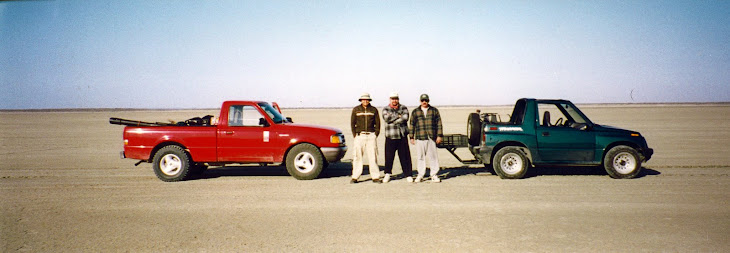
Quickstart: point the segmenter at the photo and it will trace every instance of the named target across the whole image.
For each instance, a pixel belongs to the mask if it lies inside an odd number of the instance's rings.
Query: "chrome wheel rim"
[[[621,174],[628,174],[632,172],[636,169],[637,164],[636,160],[634,156],[627,152],[622,152],[620,153],[614,157],[613,162],[613,167],[616,171],[617,172]]]
[[[522,170],[523,166],[523,161],[519,155],[512,153],[510,153],[503,156],[500,161],[500,166],[505,173],[512,175],[519,173]]]
[[[298,153],[294,160],[294,166],[298,172],[303,173],[308,173],[314,170],[316,163],[314,156],[310,153],[306,152]]]
[[[182,162],[180,158],[176,155],[172,154],[168,154],[164,156],[163,156],[161,160],[160,161],[159,166],[162,173],[169,176],[173,176],[179,174],[181,171],[182,166]]]

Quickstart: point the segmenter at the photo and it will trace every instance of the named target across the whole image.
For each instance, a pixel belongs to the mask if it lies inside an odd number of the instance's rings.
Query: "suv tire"
[[[474,146],[479,146],[482,132],[482,126],[480,118],[478,113],[470,113],[468,117],[467,128],[467,133],[468,141],[469,145]]]
[[[519,179],[524,177],[527,171],[529,165],[529,161],[525,155],[518,147],[512,146],[508,146],[500,149],[495,155],[492,163],[495,173],[503,179]]]
[[[604,158],[603,164],[606,171],[612,178],[619,179],[628,179],[636,177],[640,173],[642,162],[641,156],[639,154],[634,148],[624,145],[620,145],[610,149],[606,154]]]

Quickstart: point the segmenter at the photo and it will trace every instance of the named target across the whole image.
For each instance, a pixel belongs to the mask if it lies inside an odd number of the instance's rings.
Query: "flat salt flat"
[[[726,252],[730,250],[730,147],[730,104],[673,105],[578,105],[593,122],[640,131],[656,151],[639,178],[628,180],[610,179],[601,168],[536,168],[529,178],[518,180],[502,180],[476,165],[463,166],[445,150],[440,150],[443,183],[408,184],[402,179],[379,185],[367,181],[354,185],[348,184],[352,155],[349,151],[342,163],[332,164],[317,180],[301,181],[289,177],[283,167],[235,166],[209,169],[201,178],[177,183],[165,183],[157,179],[148,163],[135,167],[133,160],[120,159],[122,126],[108,124],[109,116],[147,121],[181,120],[208,114],[217,115],[217,110],[157,110],[0,112],[0,248],[4,252],[77,252],[82,251],[187,252],[294,251],[317,252],[366,251],[443,252],[462,251],[595,252],[657,251]],[[296,122],[331,126],[343,130],[349,144],[353,143],[349,125],[349,109],[283,109]],[[441,107],[445,133],[465,133],[467,115],[476,109],[500,113],[504,119],[512,107]],[[382,170],[384,138],[378,138]],[[469,151],[459,150],[463,158],[469,158]],[[397,161],[395,172],[401,172]]]

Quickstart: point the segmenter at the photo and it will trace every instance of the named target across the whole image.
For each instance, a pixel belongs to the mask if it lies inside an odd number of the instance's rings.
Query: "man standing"
[[[418,175],[414,182],[421,182],[425,176],[426,168],[426,157],[430,162],[430,173],[432,182],[441,182],[437,174],[439,170],[439,164],[436,144],[441,143],[443,135],[442,124],[439,111],[434,107],[429,104],[430,100],[427,94],[420,95],[420,107],[413,110],[411,117],[410,129],[410,137],[411,143],[416,145],[417,155],[417,165]]]
[[[365,152],[369,159],[369,170],[373,183],[381,183],[377,161],[377,146],[376,139],[379,134],[380,128],[380,120],[378,112],[376,108],[370,105],[372,99],[368,93],[364,93],[359,100],[362,104],[353,108],[351,116],[351,128],[354,138],[354,154],[351,184],[357,183],[363,169],[363,156]]]
[[[399,103],[399,98],[398,93],[394,92],[390,94],[390,104],[384,107],[383,112],[383,118],[386,124],[385,127],[385,175],[382,182],[389,183],[392,172],[392,168],[396,151],[398,151],[399,160],[403,171],[403,175],[408,182],[413,182],[412,173],[412,167],[408,142],[408,125],[409,113],[407,107]]]

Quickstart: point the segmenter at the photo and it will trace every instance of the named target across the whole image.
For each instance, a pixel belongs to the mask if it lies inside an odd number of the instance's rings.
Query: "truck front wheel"
[[[509,146],[501,149],[494,156],[492,165],[496,174],[500,176],[500,178],[505,179],[518,179],[523,178],[527,171],[529,161],[523,153],[516,147]]]
[[[173,145],[166,146],[158,150],[155,154],[153,161],[153,168],[156,175],[160,180],[167,182],[172,182],[184,180],[190,172],[191,160],[189,155],[181,147]]]
[[[639,173],[641,168],[641,160],[638,152],[633,148],[624,145],[620,145],[610,149],[606,154],[603,163],[605,170],[612,178],[621,179],[628,179],[636,177]]]
[[[323,155],[316,146],[309,144],[299,144],[291,149],[287,155],[286,160],[286,167],[289,174],[295,178],[301,180],[308,180],[315,179],[321,172],[324,166],[324,162]]]

